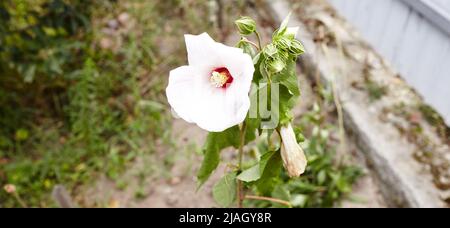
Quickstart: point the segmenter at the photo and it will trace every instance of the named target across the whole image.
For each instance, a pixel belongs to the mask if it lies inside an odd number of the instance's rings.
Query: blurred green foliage
[[[136,11],[131,5],[129,17],[137,18],[139,37],[134,33],[114,33],[110,39],[119,38],[121,46],[114,50],[97,45],[105,35],[100,31],[105,25],[101,18],[113,18],[126,10],[114,1],[95,1],[88,4],[84,1],[46,0],[7,0],[0,3],[1,50],[0,88],[0,186],[13,183],[17,188],[17,193],[29,207],[49,207],[56,206],[49,195],[56,184],[63,184],[76,197],[82,190],[81,185],[103,174],[115,182],[129,163],[139,156],[151,154],[155,149],[155,141],[170,145],[169,110],[166,109],[163,92],[166,81],[158,77],[164,73],[155,67],[159,53],[154,52],[154,39],[164,31],[155,27],[157,20],[163,20],[154,9],[155,4],[150,3]],[[12,207],[21,206],[17,200],[2,189],[0,193],[0,207]],[[83,202],[76,198],[77,203],[92,205],[96,202]],[[147,81],[151,73],[155,74],[156,80]],[[139,20],[152,20],[156,23],[143,23]],[[155,13],[142,15],[149,10]],[[97,17],[98,22],[93,20],[93,15]]]
[[[75,64],[79,59],[73,57],[79,54],[84,44],[75,38],[85,35],[90,23],[90,18],[91,10],[96,4],[86,4],[86,2],[79,0],[6,0],[0,2],[0,46],[0,69],[8,74],[15,74],[21,77],[27,82],[31,82],[37,77],[51,77],[64,76],[64,67],[71,64]]]

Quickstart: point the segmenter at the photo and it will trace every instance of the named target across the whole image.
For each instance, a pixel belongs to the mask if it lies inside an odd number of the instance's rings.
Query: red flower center
[[[224,67],[220,67],[213,70],[210,77],[210,81],[213,86],[217,88],[227,88],[233,81],[234,80],[228,69]]]

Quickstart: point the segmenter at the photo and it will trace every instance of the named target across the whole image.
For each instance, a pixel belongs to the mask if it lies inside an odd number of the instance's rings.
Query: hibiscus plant
[[[192,123],[209,132],[203,149],[204,159],[197,176],[199,188],[205,183],[221,162],[220,153],[224,150],[233,152],[227,148],[235,148],[237,156],[235,164],[228,164],[227,172],[213,188],[213,196],[221,206],[228,207],[234,204],[241,208],[245,199],[266,200],[283,203],[283,201],[267,197],[275,187],[275,182],[284,167],[290,177],[296,178],[305,172],[307,160],[302,149],[299,145],[300,134],[296,134],[291,124],[293,120],[292,110],[298,101],[300,94],[296,69],[296,61],[299,55],[304,54],[304,47],[296,38],[297,28],[287,27],[289,16],[273,34],[271,43],[263,46],[254,20],[248,17],[242,17],[235,22],[242,38],[236,47],[229,47],[215,41],[206,33],[199,35],[185,35],[189,65],[180,67],[171,71],[166,94],[174,114],[188,122]],[[251,190],[257,191],[258,196],[246,195]],[[256,42],[249,41],[249,37],[255,35]]]

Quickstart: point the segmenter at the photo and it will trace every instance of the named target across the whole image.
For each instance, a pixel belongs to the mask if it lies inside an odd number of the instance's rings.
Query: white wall
[[[450,36],[421,15],[416,11],[399,0],[329,0],[343,16],[347,18],[363,35],[375,49],[389,61],[398,70],[408,83],[414,87],[424,98],[426,102],[433,106],[446,120],[447,123],[450,127]],[[425,0],[434,2],[447,12],[450,12],[450,0]]]

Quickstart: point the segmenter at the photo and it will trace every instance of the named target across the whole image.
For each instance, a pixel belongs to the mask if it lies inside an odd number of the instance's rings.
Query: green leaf
[[[238,179],[245,182],[252,182],[257,180],[260,179],[261,175],[260,168],[260,164],[258,164],[244,171],[237,176],[237,180]]]
[[[245,140],[245,144],[247,144],[255,140],[257,135],[255,134],[257,134],[256,130],[259,128],[261,120],[257,118],[251,118],[247,116],[246,123],[246,127],[247,127],[246,131]]]
[[[280,83],[285,86],[294,97],[297,98],[300,96],[300,93],[296,71],[296,62],[292,60],[289,60],[285,67],[283,71],[278,74],[274,76],[273,82],[277,82]]]
[[[36,65],[32,65],[27,67],[25,72],[24,75],[24,81],[27,83],[29,83],[33,82],[36,71]]]
[[[251,44],[249,44],[245,38],[242,38],[240,42],[238,43],[237,47],[242,49],[244,53],[248,54],[249,55],[253,58],[257,57],[256,56],[256,52],[254,48]]]
[[[220,153],[223,149],[234,146],[236,149],[239,145],[239,139],[240,131],[238,125],[219,133],[213,132],[209,133],[205,143],[203,151],[204,157],[202,164],[199,170],[197,175],[198,181],[198,188],[200,188],[208,179],[212,173],[217,167],[220,161]]]
[[[286,32],[289,21],[291,14],[290,12],[282,22],[280,27],[277,33],[277,35],[282,35]]]
[[[15,137],[17,141],[24,141],[29,138],[29,131],[25,129],[20,129],[16,131]]]
[[[279,152],[267,152],[261,156],[259,163],[244,171],[240,174],[238,175],[237,179],[238,179],[245,182],[253,182],[259,180],[264,172],[267,165],[270,160],[274,154]]]
[[[255,70],[252,82],[257,84],[258,85],[261,80],[265,78],[267,78],[266,75],[264,63],[265,63],[265,58],[264,53],[263,55],[261,51],[260,53],[256,55],[253,59],[253,62],[255,66]]]
[[[289,191],[286,187],[285,185],[279,185],[278,187],[277,185],[272,194],[273,199],[274,198],[281,199],[281,200],[290,201],[291,196]]]
[[[214,185],[213,190],[213,196],[215,200],[220,206],[224,207],[228,207],[233,204],[236,198],[236,190],[237,186],[236,181],[236,173],[233,172],[226,175]]]
[[[291,203],[293,207],[305,207],[308,199],[308,197],[307,195],[299,194],[294,194],[296,195],[292,195]]]
[[[326,179],[326,170],[323,170],[319,171],[319,172],[317,176],[317,180],[319,185],[323,185],[325,183]]]
[[[260,172],[262,174],[263,174],[269,162],[270,162],[274,155],[275,155],[280,152],[274,151],[269,151],[261,156],[259,164]]]
[[[260,169],[262,174],[261,178],[257,181],[256,185],[259,192],[260,192],[264,195],[270,195],[272,192],[277,182],[278,177],[279,177],[282,166],[282,162],[280,153],[278,152],[269,152],[263,155],[260,162]]]
[[[300,98],[300,93],[296,71],[296,61],[290,60],[284,70],[278,74],[275,75],[273,81],[276,83],[280,83],[281,85],[279,88],[279,94],[280,114],[279,118],[281,125],[290,122],[293,117],[291,111],[297,103],[299,96]]]

